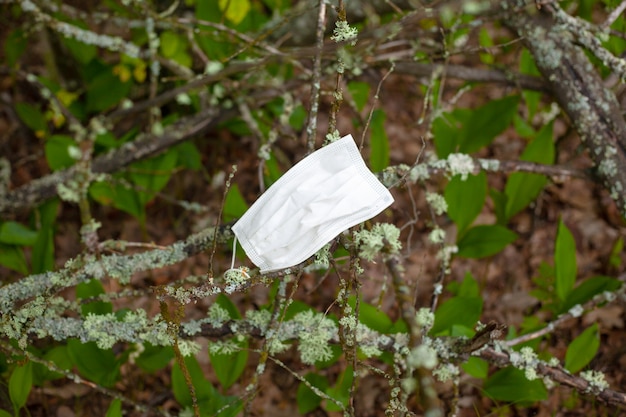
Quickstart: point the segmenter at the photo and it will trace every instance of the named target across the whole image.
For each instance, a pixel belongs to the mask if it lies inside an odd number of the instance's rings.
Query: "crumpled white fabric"
[[[388,190],[372,173],[365,164],[350,134],[309,155],[294,166],[269,188],[236,223],[232,229],[249,258],[264,273],[294,266],[306,260],[343,231],[380,213],[394,201]]]

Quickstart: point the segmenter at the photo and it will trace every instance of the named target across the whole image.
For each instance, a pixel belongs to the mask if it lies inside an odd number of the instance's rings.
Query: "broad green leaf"
[[[69,370],[73,365],[68,353],[68,349],[66,345],[60,345],[53,348],[46,352],[43,358],[47,361],[52,362],[59,368],[65,370]],[[33,363],[33,383],[38,386],[42,386],[47,381],[63,378],[65,375],[61,373],[50,370],[45,365],[37,363]]]
[[[4,410],[0,409],[0,417],[16,417],[12,414],[11,414],[8,412]]]
[[[620,288],[622,284],[618,279],[604,276],[596,276],[585,280],[571,291],[568,295],[560,310],[561,313],[565,312],[577,304],[581,305],[592,299],[596,295],[605,292],[613,292]]]
[[[487,178],[485,172],[481,172],[477,175],[469,175],[464,182],[460,175],[454,176],[448,183],[444,192],[444,196],[448,206],[448,216],[457,224],[458,236],[462,236],[483,208],[487,191]]]
[[[202,166],[201,155],[197,148],[195,144],[189,141],[190,142],[185,142],[177,146],[177,165],[193,170],[199,170]]]
[[[350,81],[347,86],[347,88],[351,95],[353,99],[358,111],[362,111],[367,103],[369,99],[370,91],[371,88],[369,83],[357,81]]]
[[[81,374],[86,378],[105,387],[111,387],[116,383],[120,375],[119,369],[120,365],[117,360],[111,349],[104,350],[97,347],[95,342],[91,342],[83,343],[76,339],[69,339],[67,343],[69,355]]]
[[[84,299],[98,296],[105,293],[104,287],[100,281],[96,279],[92,279],[92,280],[78,284],[76,287],[76,295],[77,299]],[[101,301],[93,301],[81,305],[81,311],[84,317],[91,313],[94,314],[107,314],[113,312],[112,303]]]
[[[517,235],[505,227],[497,225],[481,225],[470,228],[457,243],[458,249],[458,256],[469,258],[481,258],[491,256],[501,251],[504,247],[513,242],[517,239]]]
[[[489,193],[494,205],[494,211],[496,215],[497,220],[497,224],[505,226],[507,222],[506,215],[505,216],[507,201],[507,197],[505,193],[492,188],[490,188]]]
[[[32,266],[32,271],[35,275],[44,272],[54,270],[54,236],[58,207],[59,209],[59,199],[52,199],[41,204],[37,209],[37,213],[41,227],[37,233],[37,239],[33,247],[33,255],[31,260]]]
[[[496,372],[490,377],[486,381],[483,388],[486,395],[495,400],[517,403],[526,401],[531,402],[541,401],[547,399],[547,391],[541,379],[536,379],[531,381],[526,378],[524,371],[511,367],[506,367]]]
[[[611,267],[618,269],[622,264],[621,255],[624,249],[624,239],[620,236],[615,242],[611,251],[609,258],[609,263]]]
[[[28,266],[22,248],[12,245],[8,245],[0,243],[0,265],[1,265],[25,275],[28,274]]]
[[[572,290],[576,280],[577,272],[576,249],[574,239],[570,231],[561,219],[559,222],[555,247],[555,266],[556,280],[555,285],[557,295],[561,301],[565,301]]]
[[[71,147],[77,147],[76,143],[70,136],[64,135],[54,135],[46,140],[45,147],[45,153],[48,164],[53,171],[55,171],[67,168],[75,164],[77,160],[70,156],[69,149]]]
[[[248,346],[247,342],[236,343],[241,347],[240,351],[229,354],[220,354],[208,352],[211,361],[212,367],[220,383],[224,389],[227,389],[235,383],[242,374],[246,367],[248,358]]]
[[[481,298],[477,297],[462,297],[458,296],[449,299],[442,303],[437,309],[435,313],[435,319],[434,324],[430,332],[433,335],[450,334],[451,328],[455,325],[460,325],[472,329],[479,319],[482,312],[483,302]]]
[[[301,382],[298,387],[296,401],[297,399],[298,410],[301,415],[304,415],[314,410],[320,406],[322,399],[309,388],[308,386]],[[322,392],[325,392],[329,387],[328,381],[324,376],[313,373],[309,373],[303,378],[313,386],[317,388]]]
[[[251,5],[249,0],[218,0],[219,9],[224,12],[226,18],[235,24],[239,24],[246,16],[250,10]]]
[[[600,339],[597,324],[593,324],[572,341],[568,347],[565,358],[565,368],[572,373],[576,373],[585,367],[593,358],[597,353],[600,343]]]
[[[446,159],[449,154],[457,152],[458,148],[458,142],[463,124],[471,116],[471,111],[467,109],[456,109],[450,113],[443,113],[433,121],[432,129],[437,156],[442,159]]]
[[[392,321],[387,314],[372,305],[362,301],[359,304],[359,321],[367,327],[380,333],[388,333],[393,325]],[[356,308],[356,300],[355,296],[350,296],[348,302],[354,312]]]
[[[293,112],[289,117],[289,124],[293,129],[297,130],[301,130],[303,127],[307,117],[307,112],[303,105],[298,105]]]
[[[209,355],[213,369],[220,383],[224,389],[227,389],[237,381],[245,369],[248,358],[248,342],[237,342],[241,349],[240,351],[229,354],[217,354],[209,352]],[[241,315],[236,306],[230,299],[221,293],[216,299],[216,303],[226,310],[227,310],[231,318],[236,319],[240,319]]]
[[[199,364],[196,358],[192,356],[189,356],[184,359],[186,368],[191,378],[192,383],[195,389],[196,398],[199,402],[208,401],[217,394],[217,390],[213,386],[205,377]],[[191,407],[192,405],[192,398],[184,376],[177,362],[172,368],[171,378],[172,376],[172,388],[175,398],[181,405]]]
[[[12,403],[15,410],[18,410],[24,407],[28,399],[32,386],[32,362],[28,361],[23,365],[19,365],[15,367],[9,379],[9,395]]]
[[[469,119],[464,125],[458,141],[458,152],[465,153],[472,153],[491,143],[495,138],[499,134],[503,131],[510,125],[517,110],[519,100],[519,96],[509,96],[499,100],[494,100],[479,108],[473,111]]]
[[[132,164],[129,176],[132,181],[140,187],[142,191],[139,192],[140,200],[144,205],[152,199],[155,193],[159,191],[165,187],[169,181],[178,159],[178,152],[174,148],[158,156]]]
[[[223,210],[223,218],[224,222],[229,222],[236,219],[240,218],[247,210],[248,206],[240,192],[237,184],[233,184],[228,191],[226,196],[224,205]]]
[[[389,141],[384,127],[386,116],[382,110],[378,109],[373,112],[370,127],[371,136],[370,134],[370,156],[369,160],[372,171],[376,172],[383,171],[389,164],[390,157],[389,154]]]
[[[183,47],[183,42],[179,35],[174,32],[170,31],[163,31],[160,36],[160,43],[159,45],[161,53],[164,57],[169,58],[175,55],[178,50]]]
[[[326,393],[332,398],[344,405],[341,409],[335,402],[326,400],[325,410],[330,411],[341,411],[347,407],[350,396],[350,391],[354,378],[354,371],[352,366],[347,366],[344,372],[340,376],[335,386],[331,387],[326,390]]]
[[[144,348],[140,355],[136,358],[135,363],[144,370],[151,373],[166,367],[174,357],[174,351],[172,347],[168,346],[155,346],[149,343],[145,343]]]
[[[106,205],[111,205],[132,215],[143,222],[145,217],[144,207],[139,198],[138,193],[119,184],[113,184],[108,181],[92,183],[89,189],[90,196],[101,204]]]
[[[480,298],[480,288],[478,283],[476,279],[472,275],[468,270],[465,275],[463,280],[456,290],[455,295],[461,297],[475,297]]]
[[[123,416],[122,411],[122,404],[120,398],[116,398],[111,401],[111,402],[107,411],[105,415],[105,417],[121,417]]]
[[[8,65],[11,67],[15,66],[15,65],[26,49],[28,44],[26,35],[23,29],[19,28],[10,32],[7,37],[4,41],[4,50]]]
[[[17,222],[12,221],[8,221],[0,224],[0,243],[24,246],[30,246],[34,245],[37,239],[37,232]]]
[[[34,132],[37,137],[41,138],[45,137],[47,130],[47,123],[44,114],[36,107],[28,103],[20,102],[15,103],[15,110],[22,122]]]
[[[106,110],[115,105],[121,100],[128,96],[131,85],[131,81],[122,82],[118,76],[114,74],[111,68],[106,68],[88,82],[86,94],[86,108],[89,113],[94,113]]]
[[[461,365],[462,369],[469,375],[473,377],[482,379],[486,378],[488,374],[489,364],[484,360],[480,358],[476,357],[470,357],[466,362]]]
[[[547,179],[543,175],[530,173],[514,173],[510,175],[505,188],[505,193],[507,197],[506,212],[506,217],[507,221],[534,200],[547,183]],[[520,158],[521,160],[546,164],[551,164],[554,162],[555,154],[554,144],[552,138],[552,122],[542,128],[535,139],[529,143]]]

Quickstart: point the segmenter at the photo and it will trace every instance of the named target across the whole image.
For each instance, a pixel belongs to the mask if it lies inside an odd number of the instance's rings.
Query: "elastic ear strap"
[[[234,265],[236,254],[236,248],[237,240],[237,236],[235,235],[233,243],[233,252],[232,257],[230,270],[234,269]]]

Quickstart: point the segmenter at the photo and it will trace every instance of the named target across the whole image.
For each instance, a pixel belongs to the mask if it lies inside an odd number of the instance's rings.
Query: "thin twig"
[[[322,55],[324,43],[324,34],[326,26],[326,0],[319,0],[319,9],[317,29],[316,34],[317,40],[316,44],[317,50],[313,63],[313,73],[311,81],[310,109],[306,131],[307,152],[312,152],[315,148],[315,143],[317,127],[317,120],[321,87],[321,69]]]

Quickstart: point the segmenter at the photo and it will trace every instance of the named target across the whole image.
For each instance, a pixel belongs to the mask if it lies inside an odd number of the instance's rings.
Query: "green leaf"
[[[350,81],[347,86],[349,92],[353,99],[358,111],[362,111],[367,103],[369,99],[370,91],[371,88],[369,83],[357,81]]]
[[[75,164],[78,161],[70,156],[69,149],[71,147],[77,147],[76,143],[70,136],[62,135],[54,135],[46,140],[45,147],[45,153],[48,164],[53,171],[61,170],[69,167]]]
[[[0,265],[1,265],[25,275],[28,274],[28,266],[22,248],[12,245],[8,245],[0,243]]]
[[[350,396],[350,391],[354,378],[354,371],[352,366],[347,366],[344,372],[340,375],[336,384],[326,390],[327,395],[341,403],[344,407],[340,408],[334,401],[326,401],[325,407],[326,411],[342,411],[347,407]]]
[[[112,400],[110,405],[105,415],[105,417],[122,417],[122,404],[120,398],[116,398]]]
[[[177,148],[173,148],[158,156],[131,164],[129,178],[143,190],[139,192],[140,200],[144,205],[152,199],[155,193],[161,190],[166,186],[170,179],[173,171],[176,167],[178,156]]]
[[[522,51],[519,62],[520,62],[520,72],[524,74],[537,76],[541,75],[535,63],[534,58],[528,49],[524,48]],[[523,90],[522,95],[528,110],[528,121],[532,120],[537,111],[542,96],[542,92]]]
[[[247,210],[248,206],[240,192],[237,184],[233,184],[228,191],[225,200],[223,211],[223,218],[224,222],[229,222],[236,219],[240,218]]]
[[[371,329],[383,334],[388,332],[394,324],[387,314],[370,304],[361,301],[359,304],[359,321],[363,324]],[[354,312],[356,308],[356,300],[355,296],[350,296],[348,302]]]
[[[622,284],[620,280],[614,278],[603,276],[595,276],[584,281],[570,292],[567,297],[560,310],[561,313],[565,312],[577,304],[581,305],[592,299],[596,295],[605,292],[613,292],[620,288]]]
[[[209,355],[213,369],[220,383],[224,389],[228,389],[230,387],[239,379],[246,367],[248,356],[248,346],[247,342],[239,342],[237,343],[241,348],[243,350],[229,354],[219,354],[209,352]]]
[[[506,367],[494,373],[485,383],[483,387],[486,395],[492,399],[497,400],[517,403],[526,401],[531,402],[541,401],[547,399],[547,391],[543,382],[539,379],[531,381],[526,378],[524,372],[513,367]]]
[[[481,172],[477,175],[469,175],[464,182],[459,174],[455,176],[448,182],[444,192],[444,196],[448,206],[448,216],[457,224],[458,235],[462,236],[481,211],[485,201],[487,190],[487,178],[485,172]]]
[[[164,57],[169,58],[175,55],[179,48],[183,47],[183,43],[180,37],[175,32],[169,31],[163,31],[160,36],[160,45],[159,43],[161,53]]]
[[[469,375],[475,378],[483,379],[487,377],[489,365],[487,361],[477,357],[470,357],[466,362],[461,365],[462,369]]]
[[[113,184],[107,180],[102,182],[96,182],[91,184],[89,190],[90,197],[104,205],[111,205],[130,214],[144,222],[145,216],[144,207],[139,198],[138,193],[119,184]]]
[[[92,280],[78,284],[76,287],[76,295],[77,299],[84,299],[98,296],[105,293],[104,287],[100,281],[96,279],[92,279]],[[112,303],[101,301],[93,301],[81,305],[81,311],[84,317],[91,313],[94,314],[107,314],[113,312],[113,308]]]
[[[566,300],[569,294],[573,289],[577,274],[576,248],[573,236],[561,219],[559,222],[555,247],[555,266],[556,280],[555,284],[557,296],[562,301]]]
[[[93,78],[89,80],[86,95],[86,108],[89,113],[97,113],[106,110],[115,105],[124,98],[127,97],[131,86],[131,82],[122,82],[112,71],[112,69],[107,67]]]
[[[40,138],[44,137],[47,131],[47,123],[44,114],[36,107],[28,103],[19,102],[15,104],[15,109],[19,117],[26,126],[33,130],[36,136]]]
[[[474,152],[490,144],[495,138],[499,134],[505,130],[510,125],[517,110],[519,100],[519,96],[509,96],[499,100],[494,100],[479,108],[473,111],[469,119],[464,125],[458,140],[458,152],[465,153],[469,153]]]
[[[116,383],[120,375],[119,369],[120,365],[117,360],[111,349],[104,350],[97,347],[96,342],[91,342],[83,343],[76,339],[69,339],[67,343],[69,355],[81,374],[86,378],[105,387],[111,387]]]
[[[201,368],[196,358],[192,356],[184,358],[186,368],[189,373],[193,385],[195,389],[196,397],[198,401],[208,401],[218,393],[210,382],[205,378]],[[192,407],[192,398],[184,376],[177,362],[172,368],[172,388],[175,398],[183,406]]]
[[[370,127],[371,134],[370,137],[370,167],[372,171],[377,172],[384,170],[389,164],[390,159],[389,152],[389,141],[384,127],[386,116],[382,110],[378,109],[373,112]]]
[[[0,409],[0,417],[16,417],[12,414],[11,414],[8,412],[4,410]]]
[[[298,410],[301,415],[307,414],[320,406],[322,399],[309,388],[308,386],[301,382],[298,387],[296,401],[297,399]],[[328,381],[324,376],[313,373],[309,373],[303,378],[313,386],[317,388],[322,392],[325,392],[329,387]]]
[[[513,242],[517,239],[517,235],[505,227],[497,225],[481,225],[470,228],[457,243],[458,249],[458,256],[469,258],[481,258],[491,256],[501,251],[504,247]]]
[[[72,367],[72,361],[68,354],[68,349],[66,345],[61,345],[54,347],[45,353],[43,357],[44,360],[54,363],[59,369],[68,370]],[[38,363],[33,363],[33,383],[38,386],[42,386],[47,381],[63,378],[65,375],[61,373],[50,370],[45,365]]]
[[[505,216],[507,221],[533,201],[545,186],[547,180],[544,175],[529,173],[512,173],[508,180],[505,189],[507,200]],[[552,123],[543,127],[536,137],[526,148],[520,159],[526,161],[548,164],[554,163],[555,153],[554,144],[552,138]]]
[[[33,247],[32,261],[32,273],[40,273],[53,270],[55,265],[55,261],[54,250],[55,252],[54,238],[56,222],[59,205],[59,200],[55,198],[42,203],[35,211],[40,227],[36,241]]]
[[[4,42],[4,48],[5,54],[7,61],[9,67],[14,67],[18,60],[22,55],[26,49],[28,44],[26,36],[24,30],[19,28],[10,32]]]
[[[155,346],[149,343],[144,343],[144,349],[135,361],[137,365],[147,372],[153,372],[165,368],[174,357],[174,352],[172,347],[168,346]]]
[[[565,368],[572,373],[576,373],[585,367],[594,357],[599,349],[600,339],[597,324],[593,324],[572,341],[568,347],[565,358]]]
[[[303,127],[307,117],[307,112],[303,105],[298,105],[290,116],[289,119],[289,124],[293,129],[297,130],[301,130]]]
[[[23,365],[16,366],[11,374],[9,381],[9,395],[15,411],[17,416],[18,415],[17,411],[25,406],[32,388],[32,363],[29,361]]]
[[[177,154],[178,156],[177,165],[193,170],[199,170],[202,166],[201,155],[198,149],[194,143],[190,142],[185,142],[177,146]]]
[[[246,16],[250,10],[251,5],[249,0],[218,0],[218,4],[221,11],[225,13],[225,17],[236,25],[240,23]]]
[[[475,326],[480,317],[482,312],[483,302],[481,298],[477,297],[465,297],[457,296],[447,300],[439,305],[435,313],[435,320],[432,328],[430,332],[431,335],[446,335],[450,334],[452,327],[458,325],[471,329]]]
[[[0,224],[0,243],[10,244],[24,246],[30,246],[34,245],[37,239],[38,235],[36,231],[34,231],[18,222],[10,221]]]

